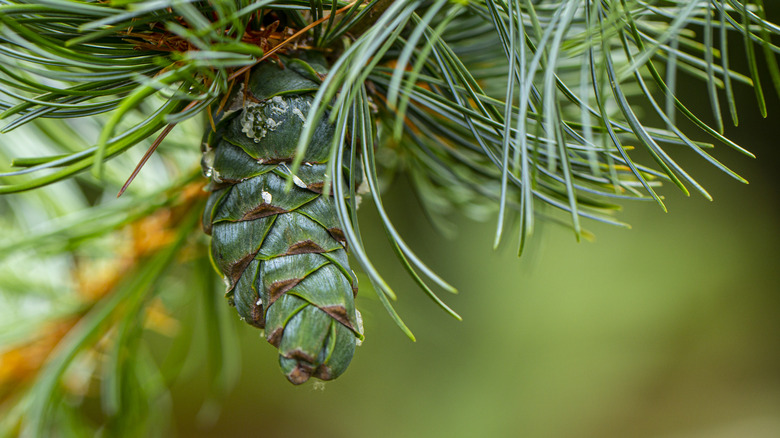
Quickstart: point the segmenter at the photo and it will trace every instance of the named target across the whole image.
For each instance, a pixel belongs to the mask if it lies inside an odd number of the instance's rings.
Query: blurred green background
[[[417,437],[644,438],[780,438],[780,212],[777,172],[780,111],[771,86],[764,86],[770,101],[769,119],[759,118],[751,89],[738,88],[741,124],[726,135],[757,154],[755,161],[721,147],[716,156],[751,182],[742,186],[690,154],[673,154],[716,198],[712,203],[694,195],[688,200],[671,186],[663,189],[670,212],[666,215],[653,203],[627,203],[618,218],[633,225],[630,231],[596,223],[585,223],[597,240],[577,243],[571,231],[552,224],[539,224],[532,244],[518,260],[513,236],[508,236],[499,252],[491,250],[495,219],[480,224],[457,216],[458,237],[446,241],[428,223],[402,180],[385,195],[386,207],[405,239],[432,268],[460,290],[460,295],[443,297],[465,319],[458,323],[434,305],[407,277],[388,247],[377,217],[367,200],[360,212],[365,240],[375,261],[400,297],[396,308],[419,339],[414,344],[392,323],[363,275],[357,303],[365,322],[366,338],[345,375],[325,385],[291,386],[277,368],[277,353],[256,330],[232,318],[242,351],[241,378],[218,407],[208,402],[207,364],[200,362],[205,353],[194,354],[172,392],[174,435],[185,437]],[[708,114],[704,84],[681,84],[682,102],[699,102],[696,114]],[[177,318],[194,310],[190,307],[175,309]],[[205,336],[192,344],[205,351]]]
[[[628,203],[618,217],[634,226],[631,230],[586,222],[596,241],[577,243],[571,230],[549,223],[538,223],[535,237],[520,260],[516,256],[515,236],[507,236],[499,251],[492,250],[495,217],[479,224],[456,215],[457,237],[446,240],[428,224],[408,186],[400,179],[385,195],[385,205],[402,235],[428,264],[462,292],[445,299],[465,319],[459,323],[435,306],[407,277],[389,247],[368,199],[360,210],[364,237],[373,259],[399,295],[397,309],[419,339],[414,344],[393,324],[363,276],[357,302],[365,321],[366,339],[345,375],[325,385],[291,386],[278,369],[276,352],[256,330],[242,323],[221,297],[222,284],[203,288],[229,316],[242,354],[240,380],[219,403],[210,398],[207,325],[201,319],[184,371],[163,404],[173,406],[173,430],[158,431],[161,436],[204,437],[455,437],[608,438],[613,437],[780,438],[780,238],[780,202],[775,167],[778,162],[777,133],[780,111],[774,99],[767,120],[757,116],[752,90],[738,89],[741,125],[726,134],[758,155],[755,161],[719,146],[716,156],[751,182],[744,186],[682,150],[672,153],[715,197],[714,203],[697,196],[687,199],[673,187],[663,188],[670,214],[649,202]],[[185,297],[191,290],[193,269],[172,270],[156,289]],[[681,86],[683,101],[702,103],[697,114],[707,114],[704,84]],[[192,315],[204,316],[195,304],[169,308],[185,325]],[[155,333],[147,334],[162,357],[171,344]],[[82,408],[99,412],[97,400],[89,397]],[[155,182],[148,173],[138,181]]]
[[[358,305],[365,319],[366,339],[345,375],[319,389],[313,386],[292,387],[276,368],[276,352],[253,330],[236,322],[243,353],[241,381],[224,401],[219,418],[211,424],[199,416],[203,375],[195,373],[174,388],[176,427],[179,436],[458,437],[779,437],[780,433],[780,254],[778,184],[776,179],[778,108],[770,108],[770,119],[761,120],[753,114],[752,93],[740,89],[742,125],[729,134],[760,157],[754,161],[727,151],[718,156],[749,180],[751,185],[739,184],[701,162],[685,161],[715,197],[713,204],[699,197],[687,198],[667,186],[668,215],[651,203],[628,204],[619,217],[633,225],[632,231],[589,223],[597,240],[576,244],[572,231],[550,224],[541,227],[528,251],[517,260],[512,239],[495,253],[491,248],[495,222],[475,223],[457,217],[459,236],[444,242],[423,218],[402,183],[386,200],[401,232],[427,262],[462,292],[446,301],[465,318],[462,323],[448,317],[408,281],[389,250],[373,252],[400,296],[397,308],[419,339],[413,344],[393,324],[363,279]],[[384,247],[381,229],[367,230],[368,247]],[[364,224],[375,223],[370,207],[362,210]]]

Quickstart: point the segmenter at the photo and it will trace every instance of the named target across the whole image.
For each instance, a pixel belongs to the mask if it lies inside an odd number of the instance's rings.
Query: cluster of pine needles
[[[253,66],[281,55],[317,50],[331,63],[307,118],[310,128],[326,116],[339,129],[330,154],[340,165],[363,170],[363,188],[333,180],[333,191],[343,201],[338,213],[353,255],[397,325],[413,336],[392,305],[397,295],[371,260],[361,237],[356,203],[361,196],[373,203],[399,260],[424,292],[455,316],[433,290],[455,291],[420,259],[397,231],[382,203],[382,191],[397,175],[406,175],[429,219],[446,233],[452,231],[447,217],[453,212],[497,219],[495,246],[516,229],[520,253],[540,219],[570,227],[577,238],[588,234],[581,222],[590,220],[625,226],[613,214],[628,200],[650,201],[665,209],[661,184],[712,197],[674,157],[691,152],[737,181],[747,182],[715,158],[716,150],[727,148],[752,157],[746,149],[723,136],[726,123],[739,124],[734,95],[739,86],[752,86],[760,112],[766,117],[766,95],[780,95],[779,26],[771,21],[763,0],[410,0],[404,1],[196,0],[0,0],[0,229],[0,405],[2,434],[40,436],[92,434],[146,435],[168,421],[169,387],[187,370],[194,336],[206,339],[212,397],[217,399],[235,383],[238,373],[233,327],[197,228],[205,198],[198,162],[201,134],[211,126],[210,113],[224,105],[226,95],[242,86]],[[712,110],[696,115],[677,95],[678,75],[698,78]],[[299,139],[298,150],[304,152],[313,132],[308,128]],[[759,58],[768,65],[770,87],[759,73]]]

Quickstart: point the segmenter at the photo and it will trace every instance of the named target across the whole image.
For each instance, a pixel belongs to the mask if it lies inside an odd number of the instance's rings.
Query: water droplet
[[[203,152],[201,160],[201,166],[205,177],[210,178],[212,174],[215,157],[215,152],[213,148],[208,148]]]

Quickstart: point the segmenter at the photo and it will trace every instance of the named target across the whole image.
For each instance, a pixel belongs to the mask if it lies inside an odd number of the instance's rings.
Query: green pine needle
[[[381,192],[396,175],[406,173],[430,221],[448,231],[448,215],[454,212],[498,221],[493,243],[497,248],[515,228],[519,230],[517,248],[522,253],[540,220],[566,224],[579,240],[592,220],[626,227],[614,214],[630,200],[655,202],[666,211],[661,183],[713,198],[679,158],[688,150],[737,181],[748,182],[716,158],[723,145],[751,158],[751,152],[724,136],[724,106],[737,126],[736,84],[752,86],[760,114],[767,116],[767,100],[780,97],[779,26],[771,21],[763,1],[526,0],[212,1],[147,0],[98,2],[74,0],[0,1],[0,224],[9,233],[0,240],[0,257],[7,261],[24,252],[51,259],[51,270],[64,278],[78,272],[83,255],[99,250],[107,258],[124,231],[158,214],[181,218],[181,226],[168,242],[131,266],[136,279],[123,282],[95,302],[83,301],[74,290],[62,293],[72,300],[64,312],[79,321],[26,392],[13,395],[14,411],[1,427],[42,434],[71,420],[62,400],[77,400],[58,383],[74,361],[85,360],[97,348],[100,329],[110,327],[108,360],[100,365],[102,412],[106,427],[119,428],[121,411],[146,402],[147,413],[184,365],[177,359],[160,360],[147,347],[138,317],[157,296],[172,303],[186,302],[182,295],[158,289],[172,270],[195,272],[179,260],[187,250],[204,245],[188,241],[202,203],[196,194],[182,202],[182,193],[196,193],[200,136],[239,109],[247,71],[259,63],[285,59],[286,68],[305,68],[293,60],[310,51],[325,56],[328,65],[310,67],[302,74],[319,85],[286,177],[291,188],[319,121],[335,125],[325,191],[330,190],[353,257],[371,281],[380,302],[407,337],[415,338],[393,305],[403,297],[383,275],[362,239],[357,207],[361,196],[375,207],[397,259],[420,289],[448,314],[461,319],[437,294],[440,290],[455,293],[455,288],[437,275],[400,234],[392,219],[404,213],[386,210]],[[49,304],[60,300],[48,285],[1,268],[0,298],[31,289]],[[707,115],[695,114],[677,93],[677,81],[684,74],[702,82],[709,104]],[[121,200],[111,200],[143,153],[165,127],[177,124]],[[214,361],[214,397],[225,392],[236,375],[234,362]],[[211,349],[225,349],[226,315],[209,309]],[[35,328],[21,323],[0,345],[20,345],[35,336]],[[193,334],[185,330],[172,338],[176,359],[187,355]],[[764,59],[775,93],[764,94],[759,63]],[[135,391],[130,385],[143,377],[155,383]],[[35,317],[55,322],[64,316],[53,312]],[[347,181],[337,177],[344,170],[363,177]],[[747,71],[732,69],[743,52]],[[203,308],[220,305],[204,292]],[[30,217],[47,218],[35,228],[26,223]],[[129,364],[128,353],[145,359]],[[314,26],[293,39],[288,38],[315,22]]]

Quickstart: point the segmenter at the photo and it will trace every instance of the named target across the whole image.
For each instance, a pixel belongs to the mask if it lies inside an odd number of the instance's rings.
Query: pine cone
[[[277,62],[266,62],[251,73],[247,89],[233,93],[231,107],[218,117],[217,131],[207,133],[204,143],[203,171],[211,178],[211,194],[203,216],[204,231],[212,235],[211,252],[213,263],[227,281],[227,295],[243,320],[265,331],[267,341],[278,348],[281,368],[291,383],[301,384],[313,376],[323,380],[333,379],[345,371],[353,355],[356,343],[362,336],[354,301],[358,285],[348,263],[345,238],[337,218],[334,199],[324,194],[328,156],[335,131],[325,117],[319,122],[297,173],[292,175],[288,164],[293,161],[297,144],[323,68],[315,62],[284,58]],[[290,177],[295,184],[288,192],[285,187]]]

